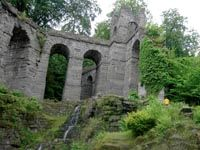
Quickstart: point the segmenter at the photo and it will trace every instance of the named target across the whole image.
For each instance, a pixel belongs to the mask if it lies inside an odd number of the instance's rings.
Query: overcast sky
[[[162,12],[169,9],[170,8],[177,8],[181,15],[188,18],[188,27],[189,27],[198,31],[200,35],[200,0],[144,0],[147,4],[150,11],[153,17],[153,22],[160,24],[162,22],[162,18],[161,16]],[[116,0],[97,0],[98,3],[102,10],[101,16],[100,14],[93,23],[93,28],[97,22],[100,22],[106,19],[106,14],[110,12],[113,8],[113,5]],[[92,33],[95,31],[93,29],[93,32]]]

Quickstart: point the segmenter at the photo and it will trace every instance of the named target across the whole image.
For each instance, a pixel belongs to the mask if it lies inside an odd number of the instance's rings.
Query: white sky
[[[188,18],[188,26],[190,29],[194,29],[198,31],[199,35],[200,33],[200,0],[144,0],[147,4],[150,11],[153,17],[153,22],[160,24],[162,21],[162,17],[161,16],[162,12],[171,8],[177,8],[180,14],[183,16]],[[92,33],[94,33],[94,28],[95,24],[102,21],[106,19],[106,14],[110,12],[113,8],[113,5],[116,0],[97,0],[97,1],[99,5],[102,10],[102,13],[94,20],[96,21],[92,23],[93,27],[93,29]]]

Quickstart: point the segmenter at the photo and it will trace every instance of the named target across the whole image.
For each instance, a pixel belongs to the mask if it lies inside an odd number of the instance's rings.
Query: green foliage
[[[128,100],[133,101],[137,101],[139,98],[138,93],[134,90],[130,90],[128,94]]]
[[[181,115],[180,117],[180,111],[184,104],[180,103],[172,103],[168,106],[163,105],[157,98],[150,96],[149,99],[149,105],[144,108],[144,109],[152,118],[156,119],[156,124],[155,129],[158,135],[159,134],[163,134],[165,133],[167,129],[172,127],[182,120],[183,120]]]
[[[132,131],[133,135],[137,136],[145,134],[146,132],[153,128],[156,124],[156,120],[150,116],[147,112],[143,111],[139,111],[137,112],[133,112],[128,114],[127,116],[124,120],[125,123],[127,127],[127,129],[130,129]]]
[[[129,149],[128,147],[133,148],[133,138],[131,132],[127,131],[129,132],[102,132],[93,140],[91,145],[89,145],[89,149],[92,150],[106,150]]]
[[[111,35],[111,31],[110,27],[111,23],[111,18],[113,14],[118,15],[119,15],[121,7],[122,8],[127,7],[131,9],[133,13],[133,15],[138,15],[141,11],[144,7],[145,8],[145,12],[148,17],[150,18],[149,11],[147,10],[147,6],[145,2],[142,0],[117,0],[115,3],[114,9],[108,14],[109,19],[101,22],[98,24],[95,30],[95,34],[94,36],[101,39],[109,40]]]
[[[200,76],[199,78],[200,70],[200,61],[199,57],[185,57],[181,58],[175,59],[170,59],[169,62],[169,68],[168,66],[169,74],[169,78],[166,90],[166,96],[175,101],[184,101],[188,103],[195,104],[199,104],[200,100],[200,94],[199,96],[200,88]]]
[[[143,1],[145,0],[117,0],[115,3],[115,7],[112,13],[114,13],[118,14],[121,8],[126,7],[130,8],[132,11],[134,15],[138,15],[139,14],[141,10],[145,8],[146,15],[150,14],[149,13],[148,9],[147,11],[147,6],[145,2]]]
[[[85,58],[83,62],[83,68],[88,68],[96,66],[95,62],[93,60]]]
[[[91,138],[95,136],[98,132],[103,131],[104,131],[105,127],[105,122],[104,122],[99,118],[91,118],[87,121],[87,125],[82,128],[81,130],[80,139],[85,140],[83,141],[87,141]]]
[[[61,100],[62,99],[62,95],[65,82],[66,73],[67,69],[68,61],[64,56],[57,54],[55,54],[51,56],[50,55],[48,68],[46,82],[45,97],[46,98],[50,99],[54,99]]]
[[[154,45],[158,47],[163,48],[165,45],[165,40],[164,31],[162,27],[156,24],[150,23],[149,22],[146,26],[146,36],[152,40]]]
[[[37,137],[36,134],[35,134],[28,128],[23,127],[19,129],[20,139],[21,143],[20,147],[21,145],[21,149],[28,149],[26,148],[31,147],[35,144],[38,144],[36,143],[37,139],[36,141]]]
[[[110,30],[110,22],[108,21],[105,21],[98,23],[95,30],[95,35],[93,36],[101,39],[109,40],[110,38],[110,33],[111,35]]]
[[[17,16],[19,20],[23,21],[27,21],[28,19],[28,17],[25,11],[21,13]]]
[[[200,106],[196,106],[198,107],[195,107],[193,113],[194,111],[193,116],[193,120],[196,122],[194,123],[198,123],[199,125],[200,121]]]
[[[146,37],[142,42],[141,45],[140,57],[140,61],[139,66],[141,74],[141,80],[142,82],[145,86],[147,90],[148,94],[154,94],[156,95],[165,85],[167,81],[168,77],[168,72],[167,68],[168,68],[167,60],[166,56],[164,52],[165,50],[154,45],[153,41]]]
[[[9,0],[19,11],[27,13],[28,17],[32,18],[34,22],[36,22],[39,26],[44,27],[50,27],[55,26],[62,22],[67,23],[63,25],[63,30],[71,32],[89,35],[90,33],[91,25],[91,21],[93,21],[100,12],[101,11],[97,4],[98,3],[94,0],[78,0],[74,1],[68,0],[56,0],[58,1],[52,0]]]
[[[71,150],[88,150],[87,145],[83,143],[79,142],[73,142],[71,146]]]
[[[46,35],[45,37],[44,33],[43,33],[39,31],[37,33],[37,37],[39,44],[39,45],[41,49],[42,50],[46,41]]]
[[[5,93],[0,93],[0,116],[4,121],[5,124],[8,124],[12,126],[15,126],[15,123],[24,119],[28,120],[32,120],[41,110],[41,106],[36,99],[33,98],[21,97],[23,95],[16,94],[16,92],[12,93],[11,91],[10,93],[3,94]]]
[[[186,22],[187,21],[185,17],[181,16],[177,9],[170,9],[167,11],[163,12],[163,16],[164,20],[162,24],[164,30],[165,36],[166,47],[170,50],[174,50],[177,57],[183,56],[194,55],[198,49],[199,47],[199,35],[196,31],[192,30],[188,31],[187,29]]]
[[[4,85],[0,84],[0,93],[2,94],[6,94],[10,92],[8,88]]]
[[[1,123],[0,121],[0,126],[7,129],[6,131],[11,129],[15,131],[16,132],[15,134],[19,136],[18,138],[20,146],[23,149],[27,149],[27,145],[31,146],[30,145],[34,144],[36,137],[34,133],[28,128],[27,123],[34,120],[38,117],[41,112],[42,108],[40,103],[34,98],[29,98],[24,96],[24,94],[23,94],[18,91],[11,91],[6,88],[6,87],[1,85],[0,88],[0,117]]]
[[[127,129],[132,131],[134,135],[142,135],[149,131],[150,129],[154,130],[155,133],[159,135],[164,135],[168,128],[172,128],[173,127],[177,124],[183,120],[181,114],[180,116],[180,111],[181,109],[184,105],[181,103],[172,103],[168,106],[166,106],[159,101],[158,99],[153,96],[150,96],[148,99],[149,104],[140,110],[141,111],[129,113],[126,117],[121,120],[121,127],[123,130],[127,130]]]

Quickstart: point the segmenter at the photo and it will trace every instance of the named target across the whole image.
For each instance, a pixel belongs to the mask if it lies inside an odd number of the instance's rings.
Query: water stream
[[[70,131],[74,128],[78,121],[80,113],[80,105],[79,105],[77,106],[76,106],[70,120],[66,125],[65,128],[66,129],[63,137],[63,141],[65,142],[67,138]]]
[[[70,132],[76,125],[78,121],[80,113],[80,105],[79,105],[77,106],[76,106],[70,118],[69,122],[66,123],[64,127],[64,132],[63,139],[62,139],[65,143],[67,139]],[[37,149],[38,150],[42,150],[43,148],[43,144],[40,144]]]
[[[37,150],[42,150],[42,144],[40,144]]]

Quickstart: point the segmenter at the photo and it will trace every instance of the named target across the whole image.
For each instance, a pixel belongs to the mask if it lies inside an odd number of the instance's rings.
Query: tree
[[[188,54],[192,56],[195,56],[199,50],[200,46],[199,48],[200,37],[199,33],[195,32],[197,31],[191,30],[185,35],[184,40],[184,44],[183,49],[184,53]]]
[[[191,30],[189,33],[187,26],[186,28],[186,24],[187,18],[181,16],[177,9],[169,9],[168,11],[164,11],[163,14],[164,20],[162,24],[165,34],[165,41],[166,47],[170,50],[174,50],[176,55],[176,56],[180,57],[181,56],[185,56],[194,54],[195,52],[199,47],[199,36],[197,32],[194,32],[194,30]]]
[[[118,0],[115,2],[115,6],[112,12],[113,13],[119,13],[120,9],[123,7],[127,7],[131,9],[134,15],[137,15],[140,11],[140,10],[145,8],[146,15],[149,15],[149,11],[147,10],[147,6],[145,2],[143,1],[145,0]]]
[[[68,60],[63,56],[59,54],[55,54],[51,56],[50,55],[49,61],[47,74],[46,83],[45,93],[44,98],[53,99],[61,100],[62,99],[62,95],[65,81],[66,73],[68,64]]]
[[[105,21],[98,23],[96,29],[95,28],[95,33],[94,37],[96,37],[102,39],[109,40],[110,38],[110,22],[108,21]]]
[[[91,21],[95,19],[95,18],[100,12],[101,11],[97,4],[96,0],[9,0],[11,3],[21,11],[25,11],[27,13],[28,17],[32,18],[34,22],[35,22],[42,27],[52,27],[57,25],[60,23],[64,24],[63,29],[63,30],[76,33],[88,35],[90,34],[91,25]]]

